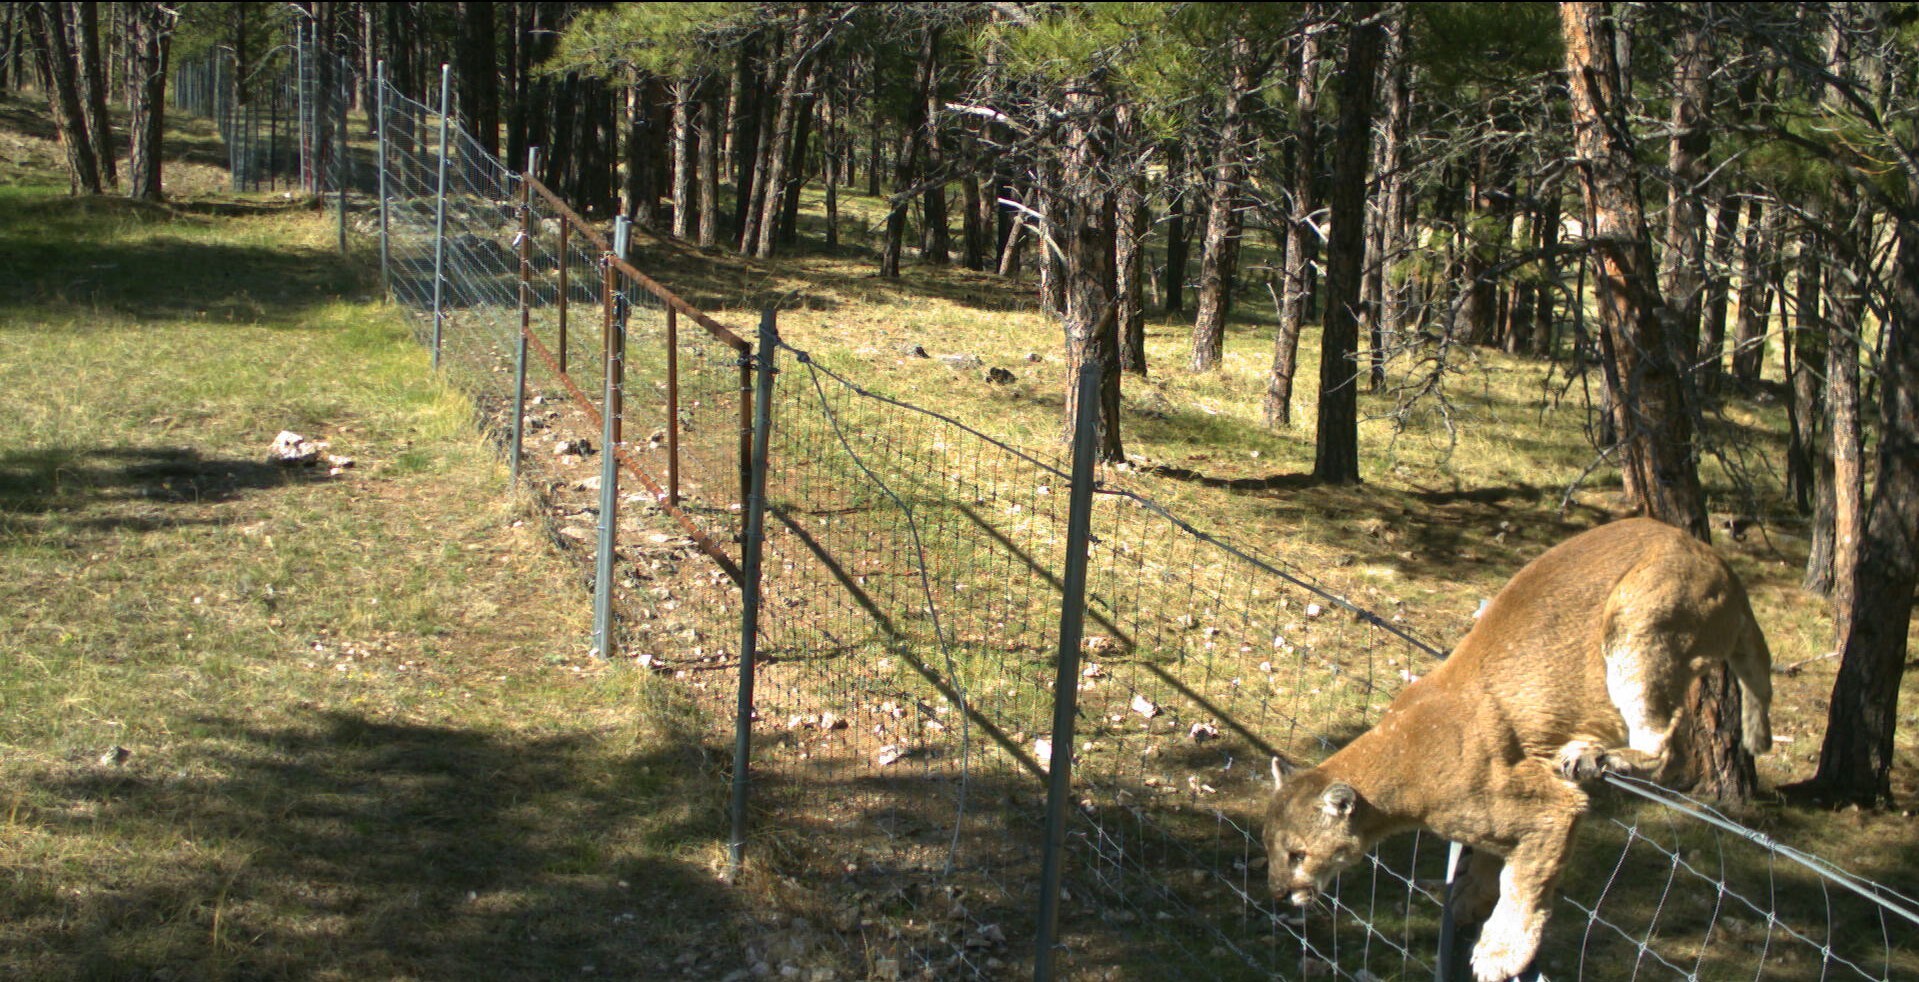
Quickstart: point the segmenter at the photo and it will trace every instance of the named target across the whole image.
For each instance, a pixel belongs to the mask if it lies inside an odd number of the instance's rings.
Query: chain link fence
[[[1391,839],[1340,878],[1317,906],[1300,911],[1273,899],[1259,835],[1274,755],[1313,763],[1368,727],[1397,693],[1442,655],[1407,629],[1401,609],[1374,610],[1339,583],[1184,521],[1111,470],[1074,481],[1069,462],[1006,444],[954,418],[863,386],[856,361],[785,346],[768,316],[757,348],[626,261],[623,228],[604,231],[450,123],[445,80],[436,106],[377,85],[370,210],[354,226],[378,237],[389,291],[411,311],[440,368],[469,389],[524,480],[539,492],[556,540],[594,568],[597,651],[675,677],[704,709],[714,736],[736,740],[735,858],[823,891],[821,918],[837,970],[875,977],[1463,979],[1467,929],[1445,914],[1459,850],[1426,832]],[[1919,905],[1662,789],[1616,778],[1588,818],[1537,966],[1549,978],[1919,978]],[[754,948],[772,962],[799,955],[757,938]]]

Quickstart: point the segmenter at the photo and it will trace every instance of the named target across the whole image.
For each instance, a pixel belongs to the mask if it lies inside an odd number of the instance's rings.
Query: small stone
[[[985,374],[985,381],[990,384],[1004,385],[1013,383],[1017,380],[1015,375],[1006,369],[992,366]]]
[[[1149,719],[1154,718],[1160,714],[1162,708],[1143,695],[1135,694],[1131,703],[1132,710],[1142,716]]]
[[[959,353],[940,356],[940,360],[950,367],[956,369],[977,369],[983,367],[983,361],[978,355]]]

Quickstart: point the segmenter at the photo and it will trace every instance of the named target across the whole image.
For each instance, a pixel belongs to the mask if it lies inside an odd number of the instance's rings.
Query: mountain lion
[[[1386,836],[1422,826],[1473,849],[1474,859],[1452,903],[1463,921],[1486,918],[1471,959],[1478,982],[1505,980],[1525,969],[1537,952],[1553,893],[1588,797],[1574,783],[1610,772],[1658,778],[1669,764],[1669,744],[1689,685],[1716,664],[1726,662],[1743,689],[1742,744],[1754,754],[1769,750],[1770,655],[1741,583],[1714,550],[1669,525],[1633,518],[1582,533],[1533,560],[1497,595],[1450,657],[1395,698],[1376,726],[1315,768],[1291,773],[1278,760],[1265,834],[1271,889],[1299,906],[1311,903],[1332,877]]]

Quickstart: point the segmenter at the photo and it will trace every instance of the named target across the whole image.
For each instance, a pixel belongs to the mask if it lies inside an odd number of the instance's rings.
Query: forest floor
[[[0,696],[0,973],[13,978],[389,977],[729,976],[778,945],[794,964],[825,964],[832,898],[779,876],[723,885],[725,747],[671,679],[586,658],[587,606],[580,569],[552,536],[544,502],[514,493],[465,396],[435,381],[404,320],[377,300],[364,255],[339,263],[325,219],[300,199],[222,194],[208,127],[181,125],[166,207],[69,198],[42,113],[0,99],[0,416],[0,611],[6,611]],[[1149,323],[1150,379],[1126,381],[1128,483],[1186,518],[1310,567],[1336,568],[1387,602],[1406,605],[1424,635],[1448,644],[1515,570],[1554,542],[1620,514],[1615,472],[1592,465],[1582,390],[1540,361],[1478,351],[1450,383],[1450,412],[1363,395],[1362,487],[1310,486],[1313,405],[1295,399],[1296,428],[1273,433],[1258,422],[1272,317],[1245,296],[1219,374],[1185,372],[1186,322],[1166,315]],[[739,330],[762,302],[780,301],[783,336],[875,390],[949,414],[1008,441],[1056,451],[1064,372],[1059,338],[1025,285],[949,267],[915,266],[891,283],[871,274],[878,202],[846,195],[842,246],[763,263],[642,237],[635,263]],[[1778,492],[1784,412],[1764,387],[1712,408],[1726,451],[1705,472],[1718,518],[1760,518],[1760,528],[1716,542],[1748,584],[1778,665],[1774,752],[1759,763],[1768,788],[1811,775],[1835,670],[1825,603],[1799,590],[1805,531]],[[1919,673],[1907,674],[1893,809],[1832,813],[1767,801],[1743,819],[1911,895],[1919,835]],[[280,429],[326,439],[355,465],[335,475],[262,463]],[[1317,334],[1302,341],[1301,393],[1315,390]],[[1014,372],[1013,385],[986,384],[985,368]]]

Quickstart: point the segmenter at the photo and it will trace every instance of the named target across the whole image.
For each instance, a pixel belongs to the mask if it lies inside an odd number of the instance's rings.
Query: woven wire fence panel
[[[1615,783],[1635,787],[1658,801],[1614,792],[1595,792],[1595,812],[1584,822],[1539,959],[1540,968],[1553,979],[1773,979],[1890,980],[1919,978],[1919,902],[1891,887],[1858,879],[1819,860],[1722,819],[1711,807],[1642,781],[1620,778]]]
[[[763,812],[757,827],[772,830],[755,853],[847,883],[870,958],[939,977],[996,977],[1030,972],[1045,794],[1038,740],[1049,726],[1060,594],[1056,575],[1065,549],[1066,494],[1062,481],[1031,458],[941,418],[875,398],[801,353],[782,350],[768,469],[762,664],[756,688],[755,798]]]
[[[456,127],[447,126],[444,237],[439,237],[441,164],[438,113],[388,87],[386,93],[384,166],[386,255],[389,287],[396,299],[415,311],[416,333],[423,343],[433,343],[436,271],[438,267],[440,363],[453,380],[476,396],[483,420],[497,432],[510,423],[519,321],[519,216],[517,176]]]
[[[672,308],[647,285],[616,266],[615,290],[640,317],[629,330],[626,353],[626,398],[632,427],[627,434],[632,458],[647,471],[661,494],[671,495],[679,514],[710,542],[729,549],[743,531],[746,472],[753,381],[747,359],[733,340],[717,336],[694,318]]]
[[[1064,966],[1183,965],[1217,977],[1431,978],[1444,892],[1445,843],[1424,833],[1390,841],[1331,885],[1321,906],[1301,912],[1273,900],[1260,833],[1274,755],[1314,763],[1373,723],[1400,688],[1432,664],[1431,653],[1296,568],[1196,530],[1142,496],[1117,490],[1095,495],[1075,757],[1076,811],[1061,932]]]

